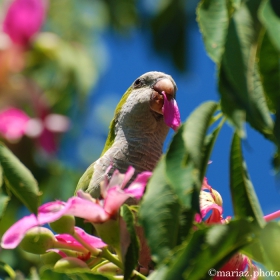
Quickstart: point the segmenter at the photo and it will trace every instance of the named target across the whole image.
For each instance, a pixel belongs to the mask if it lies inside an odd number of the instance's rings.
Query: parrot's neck
[[[133,123],[121,122],[117,123],[115,130],[116,135],[114,143],[111,148],[111,155],[114,154],[114,158],[113,161],[116,168],[120,169],[121,172],[125,172],[128,166],[131,165],[135,168],[137,173],[147,170],[152,171],[156,165],[162,153],[163,144],[169,129],[165,124],[161,116],[157,119],[153,117],[151,122],[151,116],[143,115],[133,121]],[[148,114],[153,114],[149,110]]]

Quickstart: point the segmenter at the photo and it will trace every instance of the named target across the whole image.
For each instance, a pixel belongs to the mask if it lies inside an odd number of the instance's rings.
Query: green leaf
[[[189,241],[182,245],[175,257],[167,264],[168,270],[159,268],[162,274],[160,279],[167,280],[171,280],[175,279],[177,280],[186,279],[190,280],[213,279],[208,275],[209,269],[218,269],[239,250],[246,245],[250,244],[252,241],[253,230],[251,225],[248,221],[242,220],[237,220],[223,225],[216,225],[203,229],[196,230],[193,234]]]
[[[165,171],[170,183],[182,204],[182,205],[188,209],[190,209],[192,205],[192,195],[194,187],[194,181],[193,174],[194,166],[191,162],[186,167],[186,161],[188,157],[188,153],[186,147],[183,137],[184,124],[182,125],[174,136],[171,143],[166,155],[166,167]]]
[[[211,140],[207,144],[205,139],[207,130],[212,121],[212,116],[217,107],[215,102],[210,101],[205,103],[204,103],[194,111],[183,125],[182,125],[174,136],[166,155],[166,166],[165,171],[171,186],[178,197],[184,209],[180,216],[180,220],[183,224],[179,228],[179,240],[182,240],[182,237],[187,235],[192,226],[191,222],[195,213],[200,211],[199,204],[199,194],[211,151],[218,132],[217,130]],[[186,222],[186,216],[190,220]]]
[[[279,238],[280,232],[280,224],[275,222],[271,222],[267,224],[265,228],[261,231],[260,240],[263,250],[264,265],[265,265],[267,269],[278,270],[279,270],[280,264],[280,242]]]
[[[148,244],[151,250],[153,261],[160,262],[167,257],[171,250],[176,247],[179,227],[179,223],[180,205],[177,197],[172,188],[166,179],[165,172],[165,159],[163,156],[159,163],[155,169],[151,178],[148,184],[147,189],[142,201],[139,213],[140,221],[143,227]]]
[[[276,172],[276,174],[280,172],[280,104],[278,103],[279,108],[277,110],[275,118],[275,123],[273,132],[276,139],[277,149],[275,154],[274,155],[272,162]]]
[[[73,70],[74,75],[78,90],[82,93],[82,94],[87,95],[90,90],[97,79],[97,75],[98,75],[96,70],[93,66],[94,61],[93,60],[87,52],[87,51],[80,46],[79,47],[73,48],[73,54],[72,59],[76,62],[75,66]]]
[[[3,170],[0,162],[0,190],[1,190],[3,183],[4,179],[3,176]]]
[[[136,233],[134,225],[135,225],[134,218],[133,214],[129,207],[125,204],[121,207],[121,215],[126,224],[126,228],[130,237],[125,239],[127,240],[123,240],[121,235],[122,252],[124,248],[125,249],[122,253],[124,262],[124,279],[130,279],[132,272],[135,268],[137,265],[139,257],[139,242]],[[126,243],[129,242],[129,244]]]
[[[213,134],[211,139],[206,140],[206,133],[212,121],[212,116],[218,105],[214,102],[210,101],[202,104],[194,111],[183,125],[179,129],[172,139],[171,143],[166,155],[166,167],[165,171],[171,186],[178,197],[184,209],[181,215],[184,231],[183,233],[180,226],[179,229],[179,241],[181,237],[187,235],[192,225],[190,221],[186,222],[185,217],[191,220],[195,213],[200,211],[199,204],[199,194],[205,172],[208,164],[208,160],[219,129]]]
[[[218,136],[221,129],[224,123],[225,119],[222,119],[218,126],[205,138],[204,147],[203,151],[204,150],[202,162],[202,169],[201,174],[204,176],[206,172],[207,167],[209,163],[209,161],[213,148]]]
[[[10,199],[10,197],[4,194],[3,195],[0,191],[0,220],[3,215],[8,203]]]
[[[235,133],[233,137],[230,154],[230,186],[233,204],[234,212],[236,217],[245,219],[250,217],[253,218],[260,227],[265,227],[265,222],[263,218],[263,214],[256,194],[253,186],[250,180],[246,165],[243,159],[241,146],[241,142],[239,136]]]
[[[259,59],[259,67],[261,76],[269,107],[272,112],[275,113],[279,106],[280,100],[280,55],[272,43],[270,38],[267,32],[265,32],[260,44],[260,48],[258,57]]]
[[[243,1],[244,3],[244,0],[243,0],[230,0],[231,2],[232,7],[235,9],[241,8],[240,7]]]
[[[203,179],[204,174],[199,171],[205,170],[205,166],[201,164],[207,165],[209,162],[205,163],[204,156],[203,152],[205,147],[205,139],[207,131],[212,120],[212,116],[217,108],[218,104],[212,101],[208,101],[199,106],[189,117],[184,125],[183,138],[186,148],[188,155],[187,162],[193,161],[194,167],[200,172],[199,176],[201,183]]]
[[[280,31],[280,19],[275,13],[272,6],[271,5],[271,1],[267,0],[263,0],[261,5],[259,9],[259,18],[260,20],[266,28],[270,38],[276,48],[277,48],[278,52],[280,52],[280,35],[279,37]]]
[[[32,175],[30,171],[24,166],[12,152],[1,143],[0,144],[0,161],[3,171],[4,175],[4,179],[7,186],[15,196],[17,196],[20,201],[33,213],[37,213],[37,209],[39,205],[39,199],[40,195],[37,183],[35,179]]]
[[[156,50],[160,53],[164,55],[165,59],[170,58],[174,64],[179,70],[184,71],[186,68],[186,32],[187,18],[185,4],[185,0],[174,0],[172,1],[167,1],[161,6],[159,10],[152,18],[150,23],[152,34],[153,45]],[[165,38],[165,43],[161,44],[162,38]]]
[[[255,261],[263,264],[267,263],[266,257],[264,253],[263,247],[261,243],[259,238],[258,237],[255,241],[242,249],[241,252],[242,253],[249,257],[251,259]],[[259,230],[258,232],[260,232]]]
[[[82,268],[65,269],[65,271],[63,272],[57,272],[48,267],[42,267],[40,271],[40,279],[43,280],[51,280],[49,279],[56,280],[112,280],[116,279],[112,276],[107,275],[103,275],[91,272],[88,269]]]
[[[197,10],[197,19],[200,29],[202,33],[206,50],[211,58],[217,63],[219,63],[224,50],[224,46],[226,39],[227,31],[229,23],[229,18],[227,5],[227,1],[221,0],[214,0],[210,1],[208,0],[204,0],[199,3]]]
[[[235,126],[240,137],[245,137],[245,133],[242,122],[246,119],[256,129],[265,135],[266,137],[271,138],[272,132],[273,122],[271,118],[265,98],[256,63],[258,41],[259,35],[259,28],[255,28],[254,11],[249,10],[245,4],[242,4],[240,8],[236,10],[229,24],[228,34],[225,46],[225,51],[222,58],[219,74],[219,89],[221,96],[221,103],[223,112]],[[257,5],[252,5],[248,2],[250,9],[255,10]]]
[[[251,244],[242,249],[242,253],[243,252],[252,259],[262,264],[269,270],[279,270],[280,264],[280,243],[279,239],[280,229],[280,224],[275,222],[270,222],[265,225],[265,227],[259,231],[255,232],[256,233],[257,239]]]
[[[235,93],[235,91],[232,86],[228,76],[227,75],[226,71],[226,67],[222,65],[220,68],[219,75],[219,90],[221,97],[221,104],[222,110],[224,114],[228,119],[230,123],[234,126],[238,133],[242,138],[246,136],[246,133],[244,127],[244,123],[246,119],[246,116],[245,111],[241,105],[240,104],[238,96]]]

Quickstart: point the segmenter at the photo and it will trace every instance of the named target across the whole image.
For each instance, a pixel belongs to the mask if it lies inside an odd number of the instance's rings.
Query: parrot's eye
[[[135,88],[136,87],[140,87],[142,84],[142,80],[141,79],[137,79],[134,83]]]

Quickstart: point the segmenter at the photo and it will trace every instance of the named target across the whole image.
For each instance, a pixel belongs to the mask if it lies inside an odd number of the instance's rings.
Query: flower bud
[[[120,241],[120,237],[119,220],[108,219],[106,222],[97,224],[98,223],[95,223],[93,224],[98,234],[98,235],[102,240],[104,242],[112,246],[117,250],[117,248],[119,248]]]
[[[112,263],[109,263],[105,264],[98,268],[97,271],[100,273],[104,273],[114,275],[118,275],[122,273],[122,271],[119,267]]]
[[[46,253],[41,255],[40,257],[43,264],[48,265],[55,265],[56,262],[61,259],[61,256],[55,252],[48,252]]]
[[[43,227],[36,227],[29,230],[24,237],[19,246],[24,250],[30,253],[37,254],[44,254],[48,249],[52,248],[55,241],[56,241],[54,236],[52,232],[48,229]]]
[[[86,263],[79,259],[74,257],[65,257],[67,258],[63,258],[56,262],[56,263],[54,266],[54,270],[58,272],[62,272],[66,270],[64,269],[79,268],[85,268],[89,269],[89,268]]]
[[[50,227],[57,233],[67,233],[71,235],[74,233],[75,221],[75,220],[74,216],[64,215],[66,216],[63,216],[59,219],[51,223],[50,222]]]

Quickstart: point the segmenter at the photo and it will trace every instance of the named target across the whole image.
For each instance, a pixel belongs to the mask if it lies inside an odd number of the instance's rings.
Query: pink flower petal
[[[54,252],[58,254],[63,258],[67,257],[67,254],[64,252],[58,249],[50,249],[45,252]]]
[[[64,203],[60,201],[56,201],[58,202],[53,202],[47,203],[41,206],[38,211],[38,215],[37,218],[34,214],[24,217],[11,226],[5,233],[2,238],[1,246],[6,249],[12,249],[18,246],[21,241],[28,230],[34,227],[43,225],[54,221],[58,219],[64,215],[64,213],[67,209]]]
[[[47,153],[52,154],[57,151],[57,145],[55,135],[54,133],[50,131],[46,128],[45,127],[40,135],[38,140],[39,144]]]
[[[20,138],[24,135],[26,126],[30,118],[22,111],[15,108],[9,108],[0,112],[0,133],[8,140],[15,140]]]
[[[152,172],[148,171],[146,171],[137,175],[136,179],[132,182],[128,188],[124,190],[126,193],[133,197],[137,199],[139,199],[143,196],[145,189],[146,186],[149,179],[152,175]]]
[[[97,203],[97,199],[93,198],[89,193],[86,193],[81,190],[78,190],[77,192],[77,196],[81,198],[82,199],[90,201],[93,203]]]
[[[41,120],[37,118],[31,118],[27,123],[25,129],[25,135],[26,135],[31,138],[36,138],[40,136],[43,130],[44,129],[43,124]]]
[[[96,248],[102,248],[107,246],[107,244],[103,242],[100,238],[87,234],[84,230],[78,227],[75,227],[75,232],[85,241],[93,247]]]
[[[59,234],[55,235],[56,241],[57,239],[58,243],[62,243],[62,244],[64,243],[72,245],[72,246],[83,247],[75,238],[70,235],[65,233],[66,234]]]
[[[83,230],[81,228],[75,227],[75,231],[82,239],[93,247],[96,248],[102,248],[107,246],[107,244],[105,243],[99,238],[88,234]],[[73,245],[71,246],[83,247],[74,237],[68,234],[56,234],[55,237],[59,243],[65,243]]]
[[[115,169],[111,177],[109,182],[108,182],[106,187],[106,191],[112,187],[117,186],[123,185],[121,184],[123,183],[125,176],[125,174],[120,173],[119,170]],[[106,196],[107,195],[103,196],[106,197]]]
[[[216,205],[212,205],[207,207],[201,211],[202,215],[202,217],[204,217],[206,216],[208,212],[212,210],[212,212],[210,216],[206,221],[206,223],[210,224],[215,223],[221,223],[223,219],[221,214],[223,209],[220,206]]]
[[[124,189],[126,185],[132,177],[135,171],[135,169],[131,166],[129,166],[125,174],[120,173],[119,170],[115,170],[112,175],[110,181],[108,181],[108,177],[106,175],[104,179],[104,180],[101,184],[100,189],[101,187],[101,194],[104,199],[107,195],[107,191],[111,188],[116,186],[120,186],[122,190],[123,189]],[[109,166],[110,169],[107,169],[109,170],[105,172],[108,173],[111,168],[113,166]]]
[[[111,188],[107,191],[107,195],[104,202],[104,209],[107,213],[111,215],[115,215],[121,206],[128,198],[132,197],[138,199],[142,197],[148,180],[152,174],[151,172],[147,171],[141,173],[137,175],[136,179],[133,181],[129,187],[123,190],[122,190],[120,186],[116,186]]]
[[[70,122],[69,118],[63,115],[55,114],[50,114],[46,116],[44,120],[45,124],[45,127],[50,131],[56,133],[60,133],[64,132],[68,130],[70,126]]]
[[[180,125],[181,121],[180,118],[180,114],[179,109],[177,103],[175,99],[172,99],[169,101],[164,91],[162,93],[164,97],[163,114],[166,125],[170,127],[174,130],[176,131]]]
[[[104,210],[111,216],[115,215],[118,211],[121,206],[131,195],[126,193],[118,186],[114,187],[113,187],[108,190],[107,195],[104,202]]]
[[[131,166],[129,166],[125,174],[125,176],[121,185],[121,188],[124,189],[124,188],[129,181],[132,177],[135,171],[135,170],[136,169]]]
[[[194,221],[198,223],[202,222],[202,215],[198,213],[196,213],[194,217]]]
[[[32,36],[40,29],[45,17],[45,8],[44,4],[42,0],[14,0],[11,4],[4,19],[3,25],[3,29],[5,33],[9,35],[11,39],[14,43],[23,46],[27,46]]]
[[[82,218],[94,223],[98,223],[103,222],[109,219],[109,216],[100,205],[91,201],[86,200],[79,197],[72,197],[66,202],[69,207],[65,213],[65,215],[71,215]]]
[[[219,270],[220,276],[216,276],[212,278],[215,280],[228,280],[226,279],[234,280],[238,280],[241,278],[238,272],[243,272],[247,266],[248,264],[248,259],[245,255],[238,253],[232,257],[223,267]],[[228,273],[228,274],[226,273],[227,271]]]

